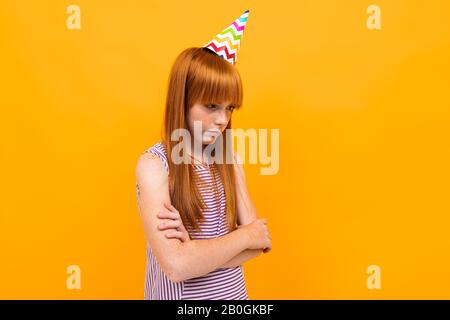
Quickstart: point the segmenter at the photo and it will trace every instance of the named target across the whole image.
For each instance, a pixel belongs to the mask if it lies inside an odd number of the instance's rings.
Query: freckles
[[[192,125],[193,125],[195,121],[199,121],[200,115],[199,117],[199,113],[198,111],[190,110],[188,114],[188,122]]]
[[[207,119],[211,116],[205,111],[202,110],[200,111],[196,114],[196,120],[201,121],[205,123],[209,120]]]
[[[206,113],[207,112],[201,109],[197,109],[195,110],[191,110],[191,118],[195,120],[200,120],[205,117]]]

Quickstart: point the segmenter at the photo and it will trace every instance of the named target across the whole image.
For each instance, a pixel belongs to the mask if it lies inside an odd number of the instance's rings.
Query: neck
[[[193,158],[193,162],[194,164],[196,163],[205,164],[206,160],[206,159],[203,158],[203,150],[205,149],[206,145],[202,145],[200,149],[198,148],[194,148],[194,146],[191,146],[191,150],[189,150],[189,155]]]

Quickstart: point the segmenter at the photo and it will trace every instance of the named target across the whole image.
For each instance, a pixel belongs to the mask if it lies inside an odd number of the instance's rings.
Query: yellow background
[[[280,128],[280,171],[275,176],[260,176],[258,165],[245,165],[249,188],[260,216],[268,219],[274,246],[273,252],[244,264],[250,299],[337,299],[450,298],[450,239],[449,235],[450,157],[450,75],[450,2],[443,0],[347,1],[80,1],[28,1],[4,0],[0,2],[1,112],[0,299],[143,299],[145,242],[136,202],[134,169],[138,155],[159,140],[168,73],[175,58],[186,47],[203,45],[247,9],[251,10],[237,65],[243,79],[245,94],[243,109],[234,114],[234,128]],[[81,266],[81,290],[66,289],[66,267],[73,264]],[[382,30],[368,30],[366,8],[373,3],[381,7]],[[68,30],[66,8],[73,3],[81,7],[81,30]],[[368,290],[366,268],[373,264],[381,267],[381,290]]]

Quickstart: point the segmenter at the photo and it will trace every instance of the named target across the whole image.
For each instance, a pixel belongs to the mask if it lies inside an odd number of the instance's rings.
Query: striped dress
[[[149,300],[247,300],[248,296],[242,266],[231,268],[219,268],[203,276],[179,282],[171,282],[161,269],[159,264],[154,255],[148,241],[146,245],[147,259],[145,276],[144,299]],[[199,223],[200,230],[187,229],[192,240],[210,239],[226,235],[229,231],[226,217],[224,188],[219,173],[213,165],[203,164],[193,164],[194,170],[198,176],[195,181],[206,206],[202,213],[205,219]],[[152,153],[160,158],[168,173],[168,167],[166,149],[162,143],[157,143],[146,151]],[[139,207],[139,188],[136,183],[137,198]],[[214,180],[218,187],[218,193],[214,191]]]

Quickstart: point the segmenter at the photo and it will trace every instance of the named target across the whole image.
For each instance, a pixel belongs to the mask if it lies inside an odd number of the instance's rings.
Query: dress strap
[[[165,146],[160,142],[159,142],[155,144],[150,148],[145,151],[146,152],[151,153],[159,157],[161,161],[162,161],[167,172],[169,172],[168,160],[167,159],[167,154]]]

